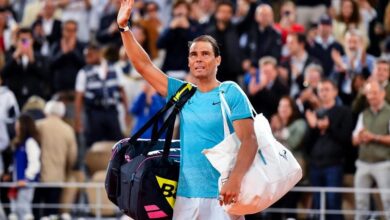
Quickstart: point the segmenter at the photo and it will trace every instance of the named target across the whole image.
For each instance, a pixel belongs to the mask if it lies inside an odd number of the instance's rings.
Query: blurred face
[[[140,27],[136,26],[135,25],[132,29],[133,34],[136,40],[141,44],[145,43],[146,37],[144,30]]]
[[[383,63],[379,63],[374,66],[373,75],[380,83],[382,83],[389,79],[390,71],[390,65],[388,64]]]
[[[158,17],[158,8],[156,4],[148,4],[146,8],[146,12],[149,17],[156,18]],[[118,2],[120,2],[119,0]]]
[[[230,21],[233,16],[233,9],[228,5],[221,5],[217,8],[216,15],[215,14],[217,21],[223,22],[226,23],[230,22]]]
[[[198,79],[210,78],[216,75],[218,65],[220,64],[221,60],[220,56],[216,57],[215,56],[211,43],[207,42],[199,41],[200,42],[195,42],[190,46],[188,62],[190,71],[193,76]]]
[[[280,117],[284,119],[288,119],[292,114],[292,108],[288,99],[284,98],[280,100],[278,107],[278,113]]]
[[[344,1],[346,0],[342,1],[341,10],[342,16],[345,18],[350,18],[352,14],[353,10],[353,5],[351,1]]]
[[[319,24],[318,27],[318,33],[319,33],[321,37],[327,37],[331,35],[332,33],[332,25],[324,24]]]
[[[282,6],[281,10],[281,14],[280,14],[282,18],[287,19],[291,22],[295,21],[295,8],[290,4],[286,4]]]
[[[269,63],[267,64],[263,64],[260,69],[261,69],[261,74],[262,74],[266,75],[267,79],[272,80],[274,80],[275,79],[277,75],[277,71],[274,65]]]
[[[33,43],[33,39],[30,33],[21,33],[18,38],[18,46],[24,48],[28,48],[32,47]]]
[[[289,50],[290,54],[294,55],[299,52],[299,48],[300,46],[298,42],[297,37],[296,35],[288,35],[287,38],[286,42],[288,50]]]
[[[345,37],[346,47],[351,51],[356,51],[360,48],[361,42],[360,37],[355,35],[347,34]]]
[[[50,18],[54,16],[55,8],[55,6],[51,0],[47,0],[46,2],[45,0],[45,3],[43,7],[43,13],[45,17]]]
[[[269,25],[273,23],[273,12],[271,7],[267,5],[260,5],[262,6],[258,6],[258,7],[256,10],[255,18],[257,23],[264,27]]]
[[[181,4],[179,5],[175,8],[173,10],[173,17],[188,17],[189,13],[187,8],[185,4]]]
[[[374,82],[370,82],[366,85],[365,89],[366,97],[370,107],[374,108],[378,108],[383,104],[385,96],[385,91],[382,89],[381,89],[379,84]]]
[[[307,84],[307,86],[314,87],[316,87],[320,81],[321,79],[321,74],[317,70],[313,68],[314,69],[310,69],[307,71],[307,75],[305,77],[305,84]]]
[[[335,100],[337,96],[337,91],[330,82],[321,82],[318,86],[318,94],[319,98],[322,103],[328,103]]]
[[[87,64],[91,65],[95,65],[100,63],[101,55],[101,54],[98,50],[94,49],[91,49],[87,48],[84,52],[85,56],[85,60]]]
[[[65,23],[65,25],[64,25],[62,33],[64,38],[67,39],[72,38],[76,38],[77,32],[77,25],[73,23]]]

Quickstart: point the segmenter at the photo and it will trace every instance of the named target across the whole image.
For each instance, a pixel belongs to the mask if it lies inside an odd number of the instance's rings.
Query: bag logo
[[[146,211],[148,216],[150,219],[163,218],[169,216],[166,213],[161,210],[160,209],[157,205],[148,205],[144,206],[145,211]]]
[[[176,195],[177,181],[172,180],[156,176],[157,181],[162,191],[165,198],[172,208],[173,208],[175,201]]]
[[[284,150],[281,152],[283,153],[279,152],[280,157],[281,156],[282,157],[286,160],[287,160],[287,152],[288,151]]]

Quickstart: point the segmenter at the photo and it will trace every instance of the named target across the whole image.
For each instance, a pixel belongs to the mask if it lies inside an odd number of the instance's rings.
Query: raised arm
[[[142,47],[136,40],[131,30],[121,32],[121,37],[128,57],[134,67],[143,77],[147,81],[163,96],[167,95],[168,80],[166,75],[159,69],[154,65],[149,57]],[[120,9],[118,13],[117,20],[119,27],[124,28],[126,27],[129,19],[134,2],[134,0],[121,0],[121,5]]]

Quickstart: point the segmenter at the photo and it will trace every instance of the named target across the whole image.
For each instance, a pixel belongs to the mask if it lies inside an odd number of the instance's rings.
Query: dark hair
[[[301,115],[297,106],[295,102],[290,96],[287,95],[280,97],[279,104],[282,99],[286,99],[288,102],[292,110],[292,114],[291,115],[288,119],[287,124],[287,126],[291,124],[293,122],[301,117]]]
[[[336,18],[338,21],[346,23],[348,24],[351,23],[359,24],[361,21],[361,17],[358,3],[356,1],[352,0],[343,0],[340,2],[341,8],[340,6],[340,11]],[[347,1],[351,2],[352,6],[352,13],[350,18],[348,22],[348,23],[345,21],[342,12],[342,6],[344,2],[345,2]]]
[[[16,147],[18,147],[30,137],[37,141],[38,143],[40,142],[40,138],[39,133],[35,124],[35,122],[32,118],[32,117],[26,114],[21,114],[23,115],[20,115],[17,121],[19,122],[19,130],[18,134],[15,138],[13,142],[13,146]]]
[[[31,34],[29,35],[33,36],[32,31],[30,28],[24,27],[22,28],[20,28],[17,33],[17,38],[19,38],[21,34]]]
[[[135,27],[140,29],[144,35],[145,37],[145,41],[143,42],[138,42],[149,56],[151,55],[150,40],[149,33],[146,28],[145,26],[138,22],[134,22],[132,25],[132,29],[133,28]]]
[[[384,58],[378,58],[375,63],[375,65],[382,64],[388,64],[386,65],[390,66],[390,64],[388,60]]]
[[[234,13],[234,7],[233,3],[229,0],[221,0],[217,3],[216,10],[214,11],[218,11],[219,7],[223,6],[226,5],[224,6],[229,6],[232,10]]]
[[[109,63],[113,63],[119,60],[119,47],[113,44],[108,44],[103,50],[103,56]]]
[[[189,3],[185,0],[177,0],[173,3],[172,8],[173,9],[174,9],[180,6],[180,5],[184,5],[188,8],[187,9],[189,13],[191,11],[191,7]]]
[[[287,35],[290,35],[296,37],[298,43],[302,45],[302,44],[305,45],[306,43],[306,37],[304,33],[298,32],[292,32]]]
[[[210,43],[213,48],[213,50],[215,57],[221,56],[220,55],[220,50],[217,42],[212,36],[208,35],[200,35],[202,36],[197,37],[192,41],[190,41],[188,45],[190,48],[192,44],[196,42],[206,42]]]
[[[64,26],[68,24],[73,24],[77,27],[75,28],[78,29],[78,25],[77,21],[70,19],[72,20],[67,20],[63,23],[62,28],[66,27]]]
[[[333,80],[325,78],[326,79],[322,79],[320,82],[320,84],[327,83],[331,84],[334,89],[338,91],[338,88],[336,84]]]

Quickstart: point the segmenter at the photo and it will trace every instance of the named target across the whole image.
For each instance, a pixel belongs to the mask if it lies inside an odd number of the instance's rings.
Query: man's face
[[[231,19],[233,15],[233,9],[228,5],[220,5],[217,9],[215,16],[216,16],[216,20],[222,22],[226,23],[230,22]]]
[[[326,24],[319,24],[318,27],[318,34],[319,32],[320,36],[325,37],[329,37],[332,33],[332,25]]]
[[[355,35],[347,34],[345,39],[347,48],[351,51],[357,51],[359,48],[359,44],[361,44],[360,37]]]
[[[374,77],[381,83],[382,83],[389,79],[390,69],[390,65],[385,63],[380,63],[375,65],[373,72]]]
[[[267,76],[265,77],[269,80],[275,80],[277,74],[276,69],[276,68],[273,64],[267,63],[268,64],[263,64],[260,69],[261,69],[261,74],[263,74]]]
[[[100,52],[96,49],[94,49],[86,48],[84,52],[85,58],[86,63],[90,65],[95,65],[100,63],[101,56]]]
[[[259,6],[256,11],[255,18],[257,23],[265,27],[266,26],[270,25],[273,21],[273,13],[269,6]]]
[[[323,82],[319,83],[319,84],[317,88],[318,90],[318,95],[321,102],[326,103],[330,102],[331,101],[336,99],[337,95],[337,91],[330,82]]]
[[[188,60],[190,72],[196,79],[208,78],[211,76],[216,74],[218,65],[220,64],[221,60],[221,56],[215,57],[215,55],[211,43],[207,42],[200,41],[198,42],[194,42],[190,47]]]
[[[385,95],[385,91],[382,89],[381,89],[379,84],[378,83],[370,82],[365,87],[365,92],[367,100],[371,108],[377,108],[383,103]]]
[[[24,48],[31,48],[33,44],[33,39],[31,34],[29,33],[20,33],[19,37],[18,38],[18,46]]]
[[[62,33],[64,38],[67,39],[74,37],[76,37],[77,33],[77,25],[73,23],[66,23],[63,28]]]
[[[50,17],[50,18],[54,16],[55,10],[55,6],[53,2],[54,1],[48,0],[46,0],[44,5],[43,10],[42,10],[44,14],[48,17]]]
[[[173,9],[173,17],[177,18],[178,17],[188,17],[188,15],[189,13],[187,8],[185,4],[181,4],[179,5]]]
[[[297,38],[297,36],[295,35],[288,35],[287,37],[286,44],[287,42],[287,47],[291,55],[295,55],[299,50],[300,45],[299,44]]]

